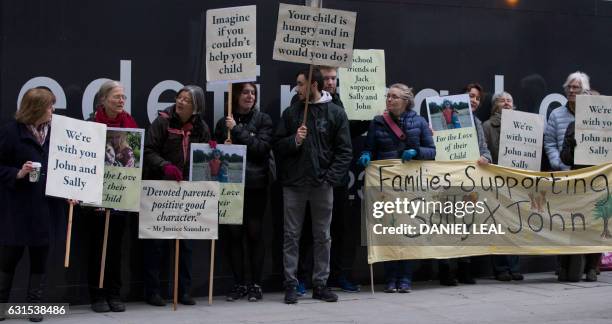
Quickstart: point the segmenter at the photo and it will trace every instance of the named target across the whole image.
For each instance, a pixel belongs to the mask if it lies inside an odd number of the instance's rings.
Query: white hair
[[[491,113],[493,114],[501,111],[501,110],[500,106],[496,103],[498,99],[505,97],[507,97],[513,100],[513,98],[511,94],[505,91],[503,91],[493,95],[491,101],[492,105],[492,109]],[[514,104],[513,105],[512,109],[515,109]]]
[[[590,80],[588,75],[587,74],[580,71],[576,71],[576,72],[570,74],[563,85],[563,88],[566,89],[572,81],[576,80],[580,82],[582,89],[582,93],[586,93],[591,90],[590,87]]]

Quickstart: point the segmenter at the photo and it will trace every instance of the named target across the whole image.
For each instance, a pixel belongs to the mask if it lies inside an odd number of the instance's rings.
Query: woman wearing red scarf
[[[90,245],[88,267],[88,277],[92,310],[96,312],[125,312],[125,306],[120,299],[121,279],[121,254],[122,238],[128,213],[111,210],[108,236],[104,283],[104,288],[98,288],[100,271],[100,265],[105,218],[104,210],[84,207],[84,212],[90,214],[85,218],[89,223],[89,229]],[[132,128],[137,128],[138,126],[132,116],[124,110],[127,97],[124,92],[124,88],[118,81],[106,81],[100,88],[96,96],[96,110],[92,119],[96,122],[105,124],[109,127]]]

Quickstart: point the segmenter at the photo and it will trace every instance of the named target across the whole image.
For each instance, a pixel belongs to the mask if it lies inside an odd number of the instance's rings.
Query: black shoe
[[[247,287],[244,285],[234,285],[234,286],[231,291],[230,291],[226,297],[226,301],[235,301],[241,299],[247,295]]]
[[[27,292],[26,301],[29,303],[39,303],[42,301],[43,287],[46,279],[44,274],[34,274],[30,273]],[[34,322],[40,322],[44,320],[42,316],[29,317],[29,321]]]
[[[31,322],[41,322],[43,321],[43,317],[42,316],[39,316],[35,317],[30,317],[29,320]]]
[[[262,290],[260,286],[256,284],[252,284],[254,285],[249,286],[248,291],[248,298],[249,302],[255,302],[262,299]]]
[[[585,281],[586,280],[588,282],[596,282],[597,280],[597,274],[596,269],[589,269],[587,272]]]
[[[296,304],[298,301],[298,297],[297,293],[296,288],[295,286],[287,286],[285,289],[285,293],[284,302],[287,304]]]
[[[108,306],[111,312],[125,312],[126,308],[124,303],[119,299],[121,298],[113,297],[109,297],[107,301],[108,301]]]
[[[152,294],[154,295],[150,295],[146,300],[147,303],[154,306],[166,306],[166,303],[162,297],[158,294]]]
[[[183,295],[179,297],[179,303],[182,303],[180,304],[191,306],[196,304],[196,301],[188,294],[183,294]]]
[[[97,298],[93,300],[91,304],[91,308],[94,312],[99,313],[103,313],[108,312],[111,310],[107,301],[101,298]]]
[[[447,286],[456,286],[458,285],[457,280],[453,277],[449,275],[450,276],[444,276],[439,279],[440,285]]]
[[[338,298],[338,296],[334,293],[327,287],[323,286],[318,286],[320,287],[314,287],[313,290],[312,298],[322,300],[328,302],[337,302]]]
[[[523,280],[524,278],[524,276],[520,273],[511,273],[512,280],[519,281]]]
[[[512,276],[509,272],[505,271],[503,272],[501,272],[495,275],[495,279],[499,281],[510,281],[512,280]]]

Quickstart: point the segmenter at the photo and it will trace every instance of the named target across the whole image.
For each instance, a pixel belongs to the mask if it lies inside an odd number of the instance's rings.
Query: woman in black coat
[[[47,89],[35,88],[26,91],[14,120],[0,129],[0,203],[1,207],[0,212],[0,303],[6,303],[9,297],[15,270],[27,246],[30,260],[30,270],[27,294],[27,302],[32,303],[40,302],[41,298],[50,243],[62,238],[61,233],[65,230],[64,201],[45,195],[46,174],[49,149],[50,122],[56,97]],[[34,169],[33,163],[41,163],[38,179],[29,176]],[[31,321],[41,321],[42,317],[30,318]]]
[[[262,229],[263,217],[266,209],[270,145],[273,128],[272,120],[267,114],[259,111],[255,108],[257,100],[257,88],[253,82],[232,84],[232,102],[236,105],[232,115],[220,119],[216,124],[215,133],[216,140],[220,143],[230,143],[227,137],[229,128],[231,136],[231,143],[236,144],[247,145],[246,177],[243,216],[243,225],[226,225],[224,233],[227,237],[227,242],[234,279],[234,286],[227,296],[227,301],[234,301],[248,295],[248,301],[256,301],[262,298],[262,291],[261,287],[264,256],[263,227]],[[249,274],[250,281],[246,283],[245,272]],[[244,263],[244,254],[250,262]],[[251,268],[245,269],[248,263]]]

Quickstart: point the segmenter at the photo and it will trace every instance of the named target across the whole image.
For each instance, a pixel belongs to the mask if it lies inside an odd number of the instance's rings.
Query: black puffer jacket
[[[273,128],[272,120],[268,114],[252,109],[248,114],[242,115],[234,112],[233,117],[236,122],[236,126],[231,130],[231,138],[233,144],[247,145],[247,154],[246,177],[245,187],[250,188],[259,188],[266,187],[268,183],[268,179],[269,161]],[[227,138],[227,128],[225,124],[225,117],[219,119],[215,127],[215,138],[219,144],[223,144]]]
[[[325,182],[335,186],[340,185],[352,159],[352,149],[347,116],[342,108],[331,102],[331,98],[328,93],[319,103],[309,104],[307,122],[308,134],[302,145],[298,146],[295,141],[295,135],[303,120],[304,108],[304,102],[300,101],[296,102],[284,111],[275,134],[274,145],[274,153],[276,158],[278,177],[283,186],[318,186]]]
[[[189,177],[189,169],[190,143],[207,143],[210,139],[210,130],[206,123],[201,119],[200,115],[193,115],[191,121],[183,124],[174,110],[176,105],[174,105],[160,112],[158,116],[147,129],[144,147],[144,160],[143,179],[148,180],[163,180],[164,176],[163,167],[168,164],[173,164],[183,171],[183,179],[187,180]]]

